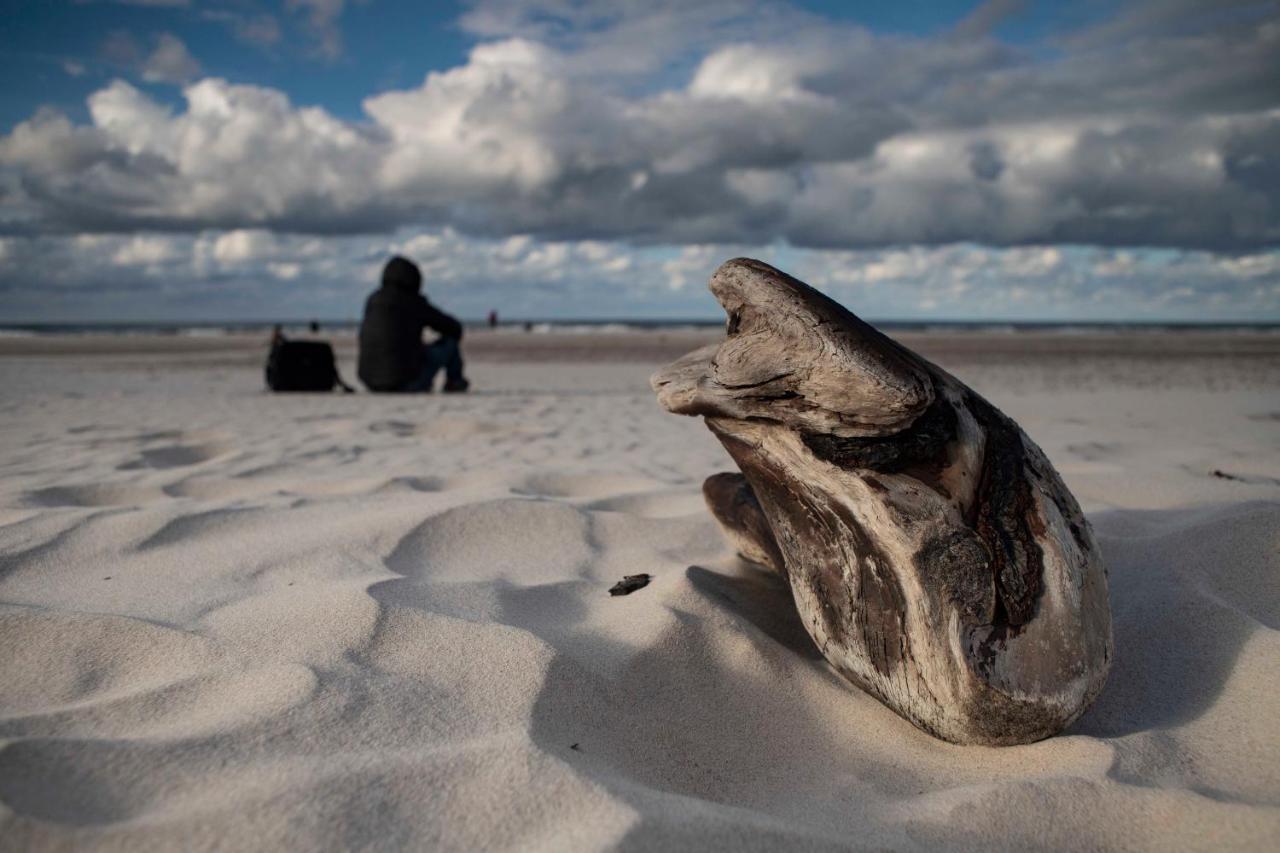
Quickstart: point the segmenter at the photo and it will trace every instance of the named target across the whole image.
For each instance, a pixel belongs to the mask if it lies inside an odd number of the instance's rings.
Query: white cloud
[[[1063,264],[1063,251],[1057,247],[1019,247],[1003,253],[1003,269],[1011,276],[1035,277],[1047,275]]]
[[[267,231],[239,229],[227,232],[217,236],[212,245],[212,255],[218,262],[225,264],[236,264],[265,260],[276,256],[277,244],[276,237]]]
[[[660,268],[665,286],[672,291],[680,291],[686,288],[699,286],[705,282],[721,260],[738,254],[730,252],[727,256],[723,248],[713,245],[695,245],[682,247],[677,255],[662,262]]]
[[[120,267],[145,267],[174,260],[181,255],[181,250],[173,238],[157,235],[137,235],[119,245],[112,254],[111,260],[114,265]]]
[[[583,72],[583,58],[609,39],[599,30],[574,43],[529,37],[538,30],[510,3],[483,26],[529,32],[476,45],[464,65],[428,74],[420,86],[369,97],[366,122],[341,121],[320,108],[294,106],[282,92],[208,78],[185,89],[186,109],[175,113],[118,81],[90,97],[91,125],[82,127],[42,114],[20,124],[0,142],[0,165],[22,179],[5,218],[54,228],[257,228],[351,233],[411,224],[450,225],[474,235],[530,234],[545,239],[601,238],[676,243],[775,241],[824,248],[972,241],[1001,245],[1054,242],[1245,249],[1280,242],[1280,175],[1270,153],[1280,141],[1280,104],[1273,94],[1234,95],[1226,111],[1130,84],[1128,100],[1096,98],[1092,112],[1076,111],[1070,74],[1083,74],[1072,56],[1055,63],[1013,56],[990,40],[888,38],[799,18],[793,37],[709,45],[683,39],[704,52],[685,83],[640,92]],[[175,79],[191,71],[176,43],[165,41],[153,75]],[[1195,47],[1175,38],[1147,43],[1148,62],[1165,63]],[[619,13],[619,22],[603,25],[615,37],[637,38],[634,27],[657,18]],[[1231,36],[1246,55],[1273,36],[1242,30]],[[1020,87],[1045,93],[1033,105],[1003,89],[1015,69]],[[316,21],[337,21],[343,3],[307,4]],[[1236,74],[1244,87],[1254,67],[1214,69],[1215,86]],[[138,45],[119,33],[109,50],[123,59]],[[1140,74],[1121,53],[1112,74],[1126,80]],[[970,81],[963,98],[952,90],[958,78]],[[1067,108],[1056,115],[1050,89]]]
[[[343,41],[339,21],[345,6],[345,0],[286,0],[285,5],[289,10],[302,13],[306,16],[310,28],[317,41],[317,52],[322,56],[329,59],[337,59],[343,53]]]
[[[279,279],[287,281],[291,281],[298,278],[302,272],[302,265],[298,263],[286,262],[273,262],[266,266],[273,276]]]
[[[804,62],[812,57],[794,57],[774,52],[763,52],[751,44],[740,44],[723,48],[706,57],[698,67],[689,86],[689,94],[699,98],[738,98],[749,101],[802,100],[814,98],[813,94],[804,88],[802,82],[807,73],[815,70],[816,62]]]
[[[124,30],[115,30],[108,33],[99,47],[99,52],[104,60],[112,64],[133,69],[139,64],[142,58],[142,49],[133,34]]]
[[[365,109],[393,142],[381,167],[381,181],[390,188],[418,190],[432,200],[461,192],[482,195],[507,187],[516,192],[536,190],[555,179],[559,165],[553,137],[556,123],[575,105],[568,84],[552,72],[555,60],[551,53],[535,44],[517,40],[477,46],[466,65],[441,73],[430,73],[420,88],[378,95],[365,101]]]
[[[261,47],[268,47],[277,43],[281,37],[281,30],[279,22],[273,15],[262,13],[252,13],[221,9],[204,9],[200,14],[203,19],[220,23],[228,27],[238,41]]]
[[[0,230],[24,240],[94,231],[112,246],[64,243],[121,271],[186,263],[121,241],[164,231],[188,250],[193,277],[273,280],[281,287],[362,277],[395,244],[418,257],[441,287],[460,287],[478,301],[494,299],[481,279],[539,282],[527,300],[617,285],[631,295],[662,292],[670,305],[702,305],[705,277],[727,253],[771,251],[828,285],[878,300],[890,312],[948,311],[984,303],[1059,310],[1067,296],[1112,306],[1127,292],[1135,305],[1154,305],[1159,287],[1191,288],[1193,298],[1229,307],[1273,301],[1280,230],[1280,100],[1275,91],[1280,28],[1239,15],[1199,16],[1192,39],[1173,10],[1118,28],[1077,33],[1046,53],[1003,45],[991,33],[1011,4],[990,3],[954,31],[927,38],[884,36],[777,4],[738,0],[575,3],[562,0],[489,0],[473,5],[461,24],[482,39],[459,66],[429,73],[418,86],[370,95],[358,122],[292,103],[282,91],[210,78],[187,84],[175,108],[118,79],[90,95],[88,124],[43,109],[0,138]],[[103,45],[105,59],[151,80],[179,80],[196,73],[196,61],[175,36],[149,44],[117,32]],[[331,56],[341,50],[341,0],[292,0],[290,6]],[[1166,269],[1148,258],[1152,246],[1229,253],[1218,257],[1192,252]],[[253,15],[203,10],[235,31]],[[256,38],[263,44],[279,35],[274,19]]]
[[[148,310],[168,309],[170,316],[246,317],[299,316],[355,317],[389,255],[404,254],[419,262],[430,297],[451,311],[476,319],[495,306],[507,317],[616,316],[620,313],[712,318],[720,315],[705,286],[713,270],[727,258],[750,253],[791,271],[868,318],[960,317],[992,320],[1026,318],[1256,319],[1280,313],[1280,250],[1223,258],[1207,252],[1104,250],[1073,247],[1024,247],[992,249],[970,245],[879,250],[805,250],[710,244],[670,248],[641,248],[595,240],[545,243],[531,238],[477,239],[444,229],[322,239],[246,229],[196,234],[82,235],[71,237],[9,237],[0,242],[0,311],[14,318],[43,308],[47,317],[114,304],[143,288]]]
[[[200,74],[201,66],[181,39],[171,33],[158,33],[152,39],[152,50],[146,51],[133,34],[124,30],[116,30],[107,35],[100,48],[101,57],[110,64],[126,69],[148,82],[179,85],[188,82]]]
[[[157,36],[155,48],[142,64],[141,71],[143,79],[149,82],[179,84],[185,83],[197,76],[200,71],[200,64],[191,54],[183,41],[170,33],[163,33]]]
[[[1280,252],[1227,257],[1218,262],[1222,270],[1231,276],[1250,279],[1263,278],[1280,279]]]

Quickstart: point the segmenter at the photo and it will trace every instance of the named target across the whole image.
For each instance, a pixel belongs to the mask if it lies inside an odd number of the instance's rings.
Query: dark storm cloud
[[[474,5],[461,22],[482,40],[465,65],[429,75],[420,87],[370,97],[364,123],[343,122],[319,109],[294,107],[280,92],[210,79],[186,88],[187,107],[174,113],[119,81],[92,96],[87,127],[41,113],[0,140],[0,227],[12,233],[240,228],[319,233],[369,233],[400,225],[451,226],[470,234],[682,244],[787,241],[794,245],[833,248],[964,241],[1003,245],[1067,242],[1244,250],[1280,244],[1280,20],[1276,4],[1151,3],[1125,7],[1114,18],[1043,46],[1023,47],[1001,43],[990,33],[1018,4],[986,3],[950,31],[929,39],[879,35],[774,4],[634,2],[581,3],[503,1]]]

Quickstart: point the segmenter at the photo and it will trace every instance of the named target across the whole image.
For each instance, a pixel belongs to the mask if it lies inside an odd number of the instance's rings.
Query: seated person
[[[447,392],[465,392],[470,385],[463,375],[463,363],[459,346],[463,331],[459,321],[430,304],[420,291],[422,279],[419,267],[405,258],[396,255],[383,269],[381,287],[370,295],[366,303],[359,334],[358,376],[372,392],[430,392],[435,375],[443,367],[446,378],[443,390]],[[440,333],[441,337],[432,343],[424,344],[422,334],[425,327]]]

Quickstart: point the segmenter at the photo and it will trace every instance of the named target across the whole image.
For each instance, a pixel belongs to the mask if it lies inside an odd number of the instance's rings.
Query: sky
[[[1280,321],[1280,2],[1167,0],[808,2],[740,0],[477,0],[453,3],[368,0],[0,0],[0,323],[355,318],[390,254],[406,254],[421,265],[429,298],[466,319],[497,309],[506,318],[716,318],[706,279],[723,259],[744,255],[762,258],[815,285],[870,320]]]

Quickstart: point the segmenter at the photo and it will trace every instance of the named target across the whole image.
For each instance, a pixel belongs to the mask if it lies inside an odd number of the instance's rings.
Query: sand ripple
[[[1114,675],[1098,703],[1063,737],[1011,749],[959,748],[931,739],[834,675],[811,645],[782,581],[733,558],[700,505],[700,478],[726,465],[721,451],[696,423],[662,416],[638,380],[635,390],[562,394],[514,388],[464,399],[239,398],[235,423],[198,425],[204,394],[173,410],[173,399],[64,400],[63,423],[86,425],[90,405],[110,405],[110,428],[78,428],[0,453],[6,479],[0,534],[0,832],[6,849],[82,846],[112,849],[340,849],[407,846],[432,849],[1027,849],[1268,849],[1280,835],[1280,493],[1264,482],[1230,482],[1206,474],[1243,446],[1264,461],[1273,423],[1239,414],[1221,446],[1183,425],[1151,442],[1125,419],[1089,424],[1051,418],[1059,394],[1022,402],[1032,432],[1065,467],[1095,526],[1110,570],[1117,646]],[[606,593],[621,575],[649,572],[650,586],[622,599]],[[629,383],[632,375],[615,364],[600,375]]]

